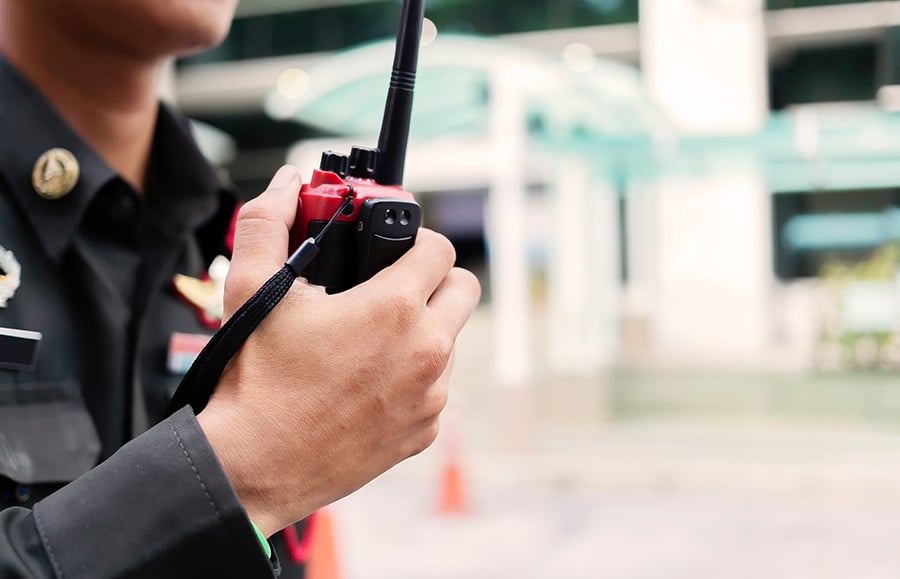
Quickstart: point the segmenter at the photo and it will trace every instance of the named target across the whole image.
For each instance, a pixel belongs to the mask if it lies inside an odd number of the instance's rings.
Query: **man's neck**
[[[28,32],[34,29],[20,20],[28,17],[13,10],[4,10],[0,17],[0,51],[32,82],[82,138],[124,179],[138,191],[143,191],[158,110],[157,84],[162,65],[159,61],[138,61],[133,58],[98,49],[89,44],[54,34],[33,35]]]

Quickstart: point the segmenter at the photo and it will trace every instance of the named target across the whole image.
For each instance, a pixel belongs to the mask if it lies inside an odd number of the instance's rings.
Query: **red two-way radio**
[[[291,245],[294,249],[305,239],[319,236],[328,227],[327,235],[320,236],[318,257],[303,270],[302,274],[311,283],[324,286],[330,292],[340,292],[366,280],[395,261],[412,246],[421,223],[421,210],[411,194],[401,189],[409,134],[418,53],[424,15],[424,0],[404,0],[398,34],[392,74],[377,148],[353,147],[349,156],[329,151],[323,152],[320,167],[313,172],[310,182],[302,186],[299,194],[298,215],[291,236]]]

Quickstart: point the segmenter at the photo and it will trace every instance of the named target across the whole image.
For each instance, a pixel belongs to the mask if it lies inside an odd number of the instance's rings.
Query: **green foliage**
[[[825,284],[825,300],[821,314],[815,358],[816,365],[820,367],[860,369],[885,369],[896,370],[900,357],[900,337],[897,332],[874,331],[868,332],[851,331],[844,323],[845,293],[847,286],[854,283],[869,283],[874,282],[895,283],[900,269],[900,244],[893,243],[877,248],[867,259],[855,263],[837,259],[827,260],[821,269],[820,278]]]
[[[857,263],[849,263],[843,260],[833,259],[826,260],[820,272],[820,277],[827,282],[845,283],[852,281],[893,281],[900,266],[900,244],[893,243],[881,247],[874,251],[869,258]]]

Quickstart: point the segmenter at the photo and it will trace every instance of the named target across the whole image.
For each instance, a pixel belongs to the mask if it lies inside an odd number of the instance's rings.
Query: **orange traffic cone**
[[[447,458],[441,474],[438,511],[443,514],[466,514],[469,510],[468,502],[464,487],[464,479],[459,458],[458,445],[454,436],[448,445]]]
[[[315,515],[311,532],[309,554],[305,575],[306,579],[339,579],[340,575],[332,519],[329,510],[320,510]]]

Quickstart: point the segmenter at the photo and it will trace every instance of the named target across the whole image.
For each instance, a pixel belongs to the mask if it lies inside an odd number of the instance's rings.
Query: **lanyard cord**
[[[169,405],[168,416],[189,403],[196,415],[203,410],[216,387],[226,366],[252,333],[272,310],[281,302],[295,281],[319,253],[319,243],[341,213],[352,204],[354,193],[352,187],[343,202],[316,237],[306,239],[288,259],[283,267],[262,286],[214,335],[200,353],[178,386]]]

